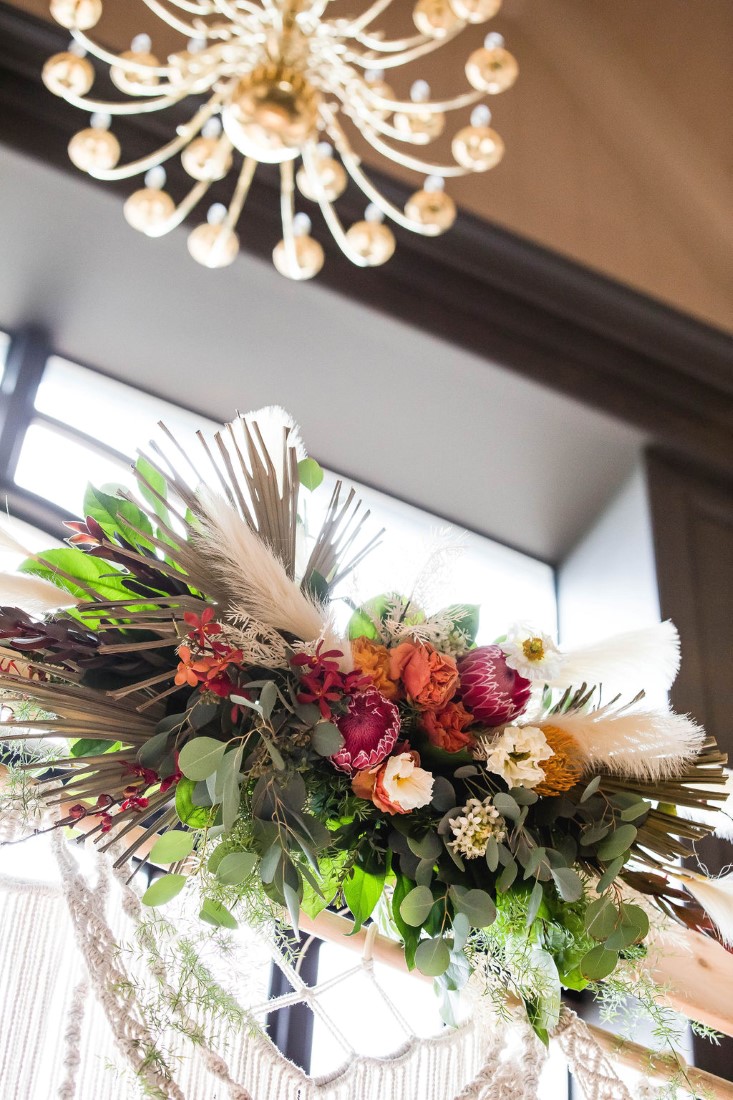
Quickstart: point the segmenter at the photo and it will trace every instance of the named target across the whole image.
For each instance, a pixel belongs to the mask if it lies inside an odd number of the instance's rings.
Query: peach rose
[[[389,814],[404,814],[428,804],[431,800],[434,782],[432,774],[419,767],[420,761],[419,753],[413,751],[407,751],[391,757],[376,768],[359,772],[352,778],[352,789],[357,796],[372,801],[377,808]]]
[[[437,711],[427,710],[420,717],[420,727],[426,734],[431,744],[448,752],[454,753],[474,744],[475,740],[471,733],[464,732],[473,720],[473,716],[466,710],[462,703],[449,702],[444,707]]]
[[[439,709],[455,694],[458,684],[458,672],[455,660],[449,656],[438,652],[430,644],[419,644],[405,642],[390,651],[390,677],[394,680],[400,679],[408,697],[417,707],[425,709]]]
[[[370,679],[377,690],[388,700],[396,700],[398,693],[398,685],[390,676],[390,654],[385,646],[375,643],[367,638],[363,637],[353,641],[351,647],[355,666],[362,674]]]

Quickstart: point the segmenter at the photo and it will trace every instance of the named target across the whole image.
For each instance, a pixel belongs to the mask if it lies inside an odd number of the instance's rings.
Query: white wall
[[[605,636],[651,625],[659,621],[659,608],[650,512],[643,467],[639,464],[608,505],[560,565],[557,576],[560,638],[564,645],[571,646],[596,641]]]

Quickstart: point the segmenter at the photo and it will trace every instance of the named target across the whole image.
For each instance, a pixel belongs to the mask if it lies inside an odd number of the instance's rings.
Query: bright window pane
[[[144,447],[151,437],[161,435],[155,426],[161,419],[173,433],[188,437],[198,428],[207,431],[220,427],[213,422],[120,382],[53,355],[48,361],[36,398],[35,407],[41,413],[60,421],[98,440],[105,445],[123,454],[134,456],[138,447]]]
[[[424,511],[354,483],[358,493],[373,514],[363,530],[365,540],[384,526],[383,542],[369,554],[345,583],[340,592],[360,604],[381,593],[397,591],[405,595],[414,594],[415,602],[429,613],[459,603],[480,604],[481,612],[478,644],[490,644],[516,622],[526,622],[555,636],[557,629],[557,617],[554,572],[550,566],[479,535],[473,534],[447,523]],[[320,489],[306,502],[308,530],[316,530],[326,511],[335,477],[329,473]]]
[[[0,382],[4,374],[8,350],[10,345],[10,337],[5,332],[0,332]]]
[[[18,486],[46,499],[75,515],[80,514],[85,491],[89,482],[101,488],[108,484],[123,485],[131,489],[136,485],[132,472],[125,463],[116,461],[42,424],[34,423],[27,430],[14,481]]]

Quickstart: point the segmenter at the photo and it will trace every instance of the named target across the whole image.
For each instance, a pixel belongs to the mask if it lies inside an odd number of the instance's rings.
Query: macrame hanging
[[[114,1100],[140,1092],[166,1100],[372,1100],[535,1100],[547,1052],[524,1023],[498,1021],[485,998],[475,997],[467,1022],[429,1037],[418,1036],[383,987],[367,953],[355,966],[313,988],[306,986],[293,965],[266,934],[249,932],[237,936],[237,957],[227,960],[227,970],[245,976],[237,991],[246,1024],[237,1031],[200,1011],[194,1016],[184,1007],[170,1018],[175,1025],[163,1034],[152,1034],[150,1000],[162,994],[174,1004],[179,974],[174,966],[143,964],[140,902],[123,869],[114,870],[106,855],[84,853],[84,868],[74,848],[58,832],[28,842],[30,853],[52,849],[60,877],[56,882],[37,882],[0,873],[0,927],[4,948],[0,963],[0,981],[6,1009],[0,1040],[0,1094],[9,1100]],[[335,1047],[343,1050],[343,1063],[326,1076],[313,1079],[279,1053],[261,1026],[270,1011],[304,1002],[323,1023]],[[388,1057],[367,1056],[355,1049],[324,1002],[326,993],[341,985],[348,1004],[351,982],[368,983],[393,1021],[397,1047]],[[587,1100],[633,1100],[630,1093],[582,1022],[565,1011],[556,1037]],[[295,992],[274,999],[267,996],[271,962],[281,967]],[[154,1052],[165,1049],[168,1070]]]

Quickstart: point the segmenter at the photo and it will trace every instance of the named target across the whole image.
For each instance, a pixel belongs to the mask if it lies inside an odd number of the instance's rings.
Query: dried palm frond
[[[369,509],[358,516],[363,503],[356,498],[354,488],[350,489],[345,502],[341,504],[342,483],[338,480],[333,491],[326,517],[318,534],[304,573],[303,586],[308,587],[316,573],[329,582],[329,586],[334,587],[355,569],[365,556],[380,544],[383,528],[349,560],[346,556],[371,515]]]

